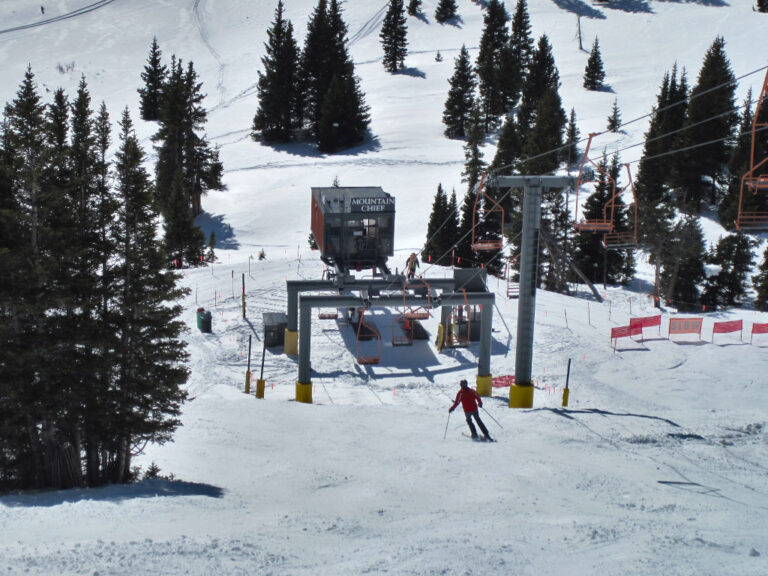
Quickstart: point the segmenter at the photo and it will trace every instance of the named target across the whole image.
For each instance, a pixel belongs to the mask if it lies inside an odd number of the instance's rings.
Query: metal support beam
[[[535,302],[538,266],[539,234],[541,210],[540,187],[527,185],[525,189],[523,208],[523,222],[520,264],[520,276],[515,374],[515,383],[519,386],[533,385],[531,379],[535,314]]]
[[[334,292],[338,293],[351,292],[362,292],[375,293],[383,291],[400,291],[401,299],[405,276],[393,276],[388,279],[369,279],[357,281],[354,277],[349,276],[343,279],[339,278],[335,281],[327,280],[290,280],[286,281],[287,293],[287,330],[298,331],[298,297],[301,292]],[[425,288],[425,283],[431,288],[445,290],[453,290],[455,283],[454,278],[436,278],[432,279],[425,279],[405,284],[406,289],[420,290]]]

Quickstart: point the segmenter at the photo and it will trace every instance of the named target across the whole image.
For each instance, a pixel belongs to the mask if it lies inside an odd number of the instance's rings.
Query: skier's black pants
[[[480,418],[478,410],[473,412],[465,412],[465,416],[466,420],[471,432],[472,437],[477,437],[477,431],[472,421],[473,416],[483,434],[487,439],[489,436],[488,430]]]

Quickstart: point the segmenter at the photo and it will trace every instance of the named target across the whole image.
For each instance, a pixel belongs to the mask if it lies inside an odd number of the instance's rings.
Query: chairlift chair
[[[362,308],[359,312],[357,331],[357,363],[363,365],[377,364],[380,362],[381,348],[381,335],[374,325],[365,322],[364,317],[366,309]],[[376,342],[376,355],[363,355],[361,352],[361,341],[367,338],[361,338],[364,330],[366,335],[372,334]]]
[[[424,284],[426,296],[426,306],[409,306],[406,304],[407,294],[407,288],[408,284],[404,283],[403,288],[404,310],[403,315],[405,319],[414,320],[428,319],[431,315],[431,289],[428,283],[423,278],[413,278],[411,281],[411,285],[418,283]]]
[[[634,184],[632,180],[629,165],[625,163],[628,179],[628,184],[618,193],[621,194],[628,189],[632,190],[633,202],[628,207],[632,209],[633,217],[633,228],[631,231],[619,232],[609,232],[604,234],[602,243],[605,249],[633,249],[637,247],[638,239],[638,204]]]
[[[735,224],[737,230],[756,233],[768,232],[768,209],[753,209],[745,205],[749,196],[745,197],[745,192],[751,192],[753,196],[768,193],[768,174],[766,170],[767,157],[756,162],[756,135],[758,131],[768,128],[768,122],[759,121],[762,105],[768,95],[768,71],[766,74],[753,118],[751,136],[750,164],[748,169],[741,179],[739,201],[739,209]],[[763,205],[768,204],[764,200]]]
[[[498,202],[484,191],[484,184],[487,172],[483,172],[479,182],[476,187],[475,201],[472,216],[471,247],[474,252],[489,251],[497,251],[503,248],[503,241],[505,229],[504,218],[504,209]],[[476,233],[478,224],[491,214],[500,214],[500,231],[498,239],[480,239]],[[489,203],[490,207],[485,206],[485,202]]]
[[[587,145],[580,164],[579,174],[576,186],[576,211],[574,228],[579,232],[592,232],[590,233],[602,232],[608,234],[612,233],[614,228],[614,215],[615,199],[617,196],[616,182],[608,173],[588,157],[593,137],[599,134],[590,132]],[[604,176],[611,186],[611,197],[605,205],[603,209],[603,218],[582,219],[580,222],[578,216],[579,206],[579,191],[582,186],[586,184],[598,184],[600,180],[585,180],[584,168],[587,161]]]

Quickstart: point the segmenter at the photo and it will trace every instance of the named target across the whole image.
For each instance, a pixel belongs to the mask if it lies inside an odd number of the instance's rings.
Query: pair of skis
[[[482,443],[487,442],[497,442],[497,440],[492,438],[487,438],[480,436],[474,436],[474,437],[466,433],[461,432],[463,436],[469,438],[474,441]]]

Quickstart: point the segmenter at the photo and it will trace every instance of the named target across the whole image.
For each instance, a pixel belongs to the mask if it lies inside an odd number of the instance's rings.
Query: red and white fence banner
[[[742,332],[743,328],[743,320],[733,320],[735,321],[715,322],[713,325],[713,342],[714,340],[714,334],[721,333]],[[740,340],[742,335],[740,333]]]
[[[764,334],[768,333],[768,323],[753,323],[751,333],[750,343],[752,343],[752,336],[755,334]]]
[[[648,327],[652,327],[657,326],[660,334],[661,319],[661,315],[657,315],[655,316],[630,318],[630,326],[640,326],[641,330],[641,337],[642,335],[642,329]]]
[[[616,345],[619,338],[627,337],[631,337],[639,334],[642,338],[642,326],[638,324],[634,325],[630,325],[626,326],[616,327],[611,329],[611,340],[613,343],[614,352],[616,349]]]
[[[515,375],[505,375],[492,378],[492,387],[497,388],[508,387],[515,383]]]
[[[668,332],[670,336],[673,334],[698,334],[701,338],[701,330],[703,322],[703,318],[670,318],[669,323],[669,328]]]

